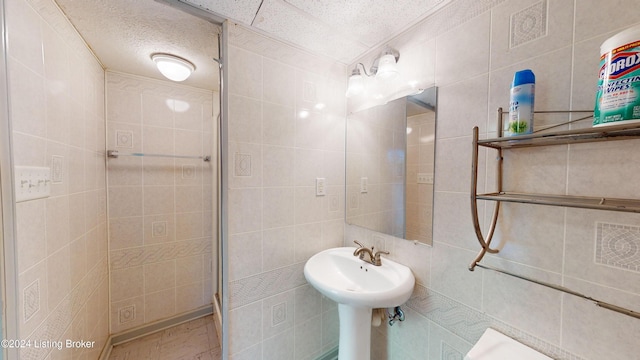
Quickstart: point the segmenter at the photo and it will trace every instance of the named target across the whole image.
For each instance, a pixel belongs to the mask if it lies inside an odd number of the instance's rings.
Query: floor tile
[[[216,332],[213,316],[208,316],[193,320],[156,333],[115,346],[112,350],[109,360],[221,360],[222,357],[219,338]]]

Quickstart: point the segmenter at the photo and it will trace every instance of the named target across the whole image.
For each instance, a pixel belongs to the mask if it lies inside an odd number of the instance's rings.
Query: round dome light
[[[187,79],[195,69],[195,66],[190,62],[174,55],[166,54],[156,53],[151,55],[151,57],[158,69],[164,76],[170,80],[179,82]]]

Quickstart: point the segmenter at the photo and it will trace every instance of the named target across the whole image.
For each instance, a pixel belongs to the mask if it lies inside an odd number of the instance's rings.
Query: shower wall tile
[[[148,126],[152,126],[166,128],[174,128],[174,118],[173,114],[175,100],[169,96],[150,93],[144,93],[141,95],[142,107],[142,124]]]
[[[30,7],[26,1],[12,1],[7,3],[7,14],[12,16],[7,16],[7,25],[12,31],[8,32],[8,41],[12,43],[11,56],[22,62],[36,73],[42,75],[44,74],[43,56],[42,47],[42,32],[43,22],[37,11]]]
[[[212,250],[212,234],[216,233],[212,219],[214,178],[212,165],[196,159],[121,156],[109,159],[110,253],[110,268],[117,283],[113,285],[111,308],[111,328],[117,332],[189,311],[210,303],[213,279],[212,268],[204,274],[204,268],[212,265],[211,261],[203,262]],[[218,93],[179,85],[166,81],[160,81],[122,74],[107,72],[107,135],[109,148],[125,152],[139,152],[187,156],[215,156],[212,141],[205,142],[205,137],[213,137],[213,133],[203,134],[204,128],[213,131],[216,127],[212,104]],[[128,286],[133,283],[140,288],[133,292]],[[136,106],[136,111],[128,112],[127,106]],[[121,102],[124,95],[132,98]]]
[[[124,248],[140,246],[143,244],[143,217],[126,217],[124,218],[114,218],[109,220],[109,229],[112,239],[109,244],[111,250],[116,250]]]
[[[153,158],[139,159],[134,158],[136,161],[137,166],[135,168],[122,166],[113,166],[114,169],[118,169],[120,173],[127,174],[135,174],[133,176],[141,175],[144,180],[144,185],[156,185],[173,186],[176,182],[176,176],[173,171],[174,165],[174,159],[158,158]],[[111,178],[111,170],[109,174]],[[142,168],[142,173],[139,172]],[[124,156],[122,159],[126,159]]]
[[[212,296],[210,295],[206,297],[204,295],[204,291],[206,287],[212,285],[206,285],[204,281],[183,285],[178,284],[176,288],[176,312],[177,314],[186,312],[212,303]],[[214,280],[209,278],[205,282],[209,284]]]
[[[145,293],[151,293],[172,288],[175,288],[176,280],[176,260],[168,260],[170,261],[165,261],[143,265],[144,279],[144,289]]]
[[[16,94],[28,94],[28,97],[20,96],[12,100],[12,118],[16,120],[14,131],[32,135],[42,138],[46,138],[46,125],[44,109],[44,105],[46,100],[44,84],[44,80],[41,75],[33,72],[33,70],[14,59],[10,63],[10,69],[8,73],[9,81],[9,92]],[[42,106],[34,107],[34,102]]]
[[[142,149],[143,152],[153,154],[170,154],[174,153],[174,137],[175,133],[172,128],[163,128],[148,126],[142,126],[142,137],[141,139],[143,144]],[[186,155],[192,154],[188,152],[183,153]],[[176,138],[176,143],[178,142]]]
[[[18,260],[19,272],[24,271],[43,260],[47,257],[47,240],[51,239],[52,243],[55,238],[51,238],[46,234],[47,212],[50,208],[45,206],[45,200],[37,200],[35,201],[23,202],[16,204],[17,232],[20,233],[24,240],[18,243]],[[66,240],[69,238],[65,237],[62,239]]]
[[[39,339],[61,340],[64,334],[77,335],[88,341],[94,341],[100,351],[108,337],[108,324],[96,322],[88,330],[89,315],[85,309],[93,292],[106,292],[107,249],[106,241],[106,187],[104,179],[104,143],[97,138],[104,133],[104,98],[99,91],[104,85],[104,71],[53,1],[10,0],[5,2],[9,42],[7,50],[11,116],[13,164],[17,166],[43,166],[52,168],[52,192],[48,198],[16,203],[16,241],[18,266],[18,336],[22,339]],[[44,358],[57,355],[50,349],[31,349],[20,350],[20,358]],[[108,303],[94,305],[92,316],[103,319],[108,315]],[[89,349],[75,352],[78,357],[88,357]]]
[[[193,131],[201,134],[207,128],[212,128],[211,123],[203,123],[202,119],[207,113],[204,112],[204,108],[208,104],[194,101],[174,100],[173,99],[175,115],[175,128],[180,129]],[[208,114],[213,114],[210,110]]]
[[[172,287],[172,288],[153,293],[149,293],[145,294],[145,309],[144,318],[145,322],[152,322],[164,318],[168,314],[175,313],[176,300],[176,288]]]
[[[176,154],[180,155],[185,154],[191,156],[203,156],[203,136],[202,131],[183,130],[177,129],[175,131],[175,150]],[[210,149],[206,149],[208,154],[211,152]]]
[[[204,230],[203,227],[205,223],[204,218],[203,220],[204,213],[175,213],[176,229],[176,239],[177,241],[201,238],[204,234]]]

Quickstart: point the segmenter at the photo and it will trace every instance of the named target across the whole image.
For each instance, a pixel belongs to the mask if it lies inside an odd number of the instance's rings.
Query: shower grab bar
[[[596,306],[608,309],[612,311],[616,312],[639,319],[640,319],[640,313],[615,305],[595,299],[572,290],[568,288],[534,279],[524,276],[516,274],[500,269],[485,265],[477,262],[474,266],[504,274],[524,280],[530,282],[553,289],[576,296],[589,301],[593,302]]]
[[[107,157],[113,158],[117,158],[120,156],[125,156],[148,157],[166,157],[171,158],[194,159],[201,159],[206,162],[211,162],[211,156],[197,156],[175,155],[165,154],[131,153],[121,153],[117,150],[107,150]]]

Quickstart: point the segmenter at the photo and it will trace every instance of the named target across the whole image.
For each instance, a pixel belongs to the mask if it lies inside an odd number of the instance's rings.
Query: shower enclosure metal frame
[[[226,85],[228,81],[228,71],[225,71],[228,63],[228,43],[229,21],[206,10],[184,2],[180,0],[155,0],[155,1],[167,4],[180,10],[211,22],[222,27],[222,32],[218,36],[218,46],[219,58],[211,60],[218,62],[220,83],[219,89],[220,111],[220,117],[218,133],[218,155],[217,161],[218,167],[218,213],[218,241],[217,245],[218,255],[218,272],[216,289],[220,295],[220,302],[222,325],[222,354],[223,360],[228,359],[229,331],[228,315],[229,311],[228,301],[228,194],[224,189],[228,186],[224,176],[228,171],[227,153],[228,145],[228,91]]]
[[[2,232],[0,236],[0,256],[3,261],[0,271],[0,281],[1,321],[2,331],[0,332],[2,339],[18,339],[18,320],[17,262],[17,248],[15,240],[15,205],[13,187],[14,180],[11,151],[12,138],[9,111],[9,99],[7,61],[7,37],[4,0],[0,0],[0,27],[2,34],[0,41],[0,206],[0,225],[2,225]],[[0,359],[3,357],[9,359],[18,358],[18,349],[3,347],[0,351]]]

